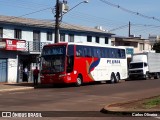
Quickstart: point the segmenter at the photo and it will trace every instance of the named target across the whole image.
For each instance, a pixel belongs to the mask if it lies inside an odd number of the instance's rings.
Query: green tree
[[[156,53],[160,53],[160,41],[158,42],[157,42],[154,44],[152,49],[156,51]]]

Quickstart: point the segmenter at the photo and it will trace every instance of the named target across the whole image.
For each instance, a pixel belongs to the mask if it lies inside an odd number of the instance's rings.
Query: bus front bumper
[[[40,76],[41,84],[62,84],[73,83],[73,81],[70,76],[69,76],[65,74],[56,75],[58,74],[54,75],[44,75]]]

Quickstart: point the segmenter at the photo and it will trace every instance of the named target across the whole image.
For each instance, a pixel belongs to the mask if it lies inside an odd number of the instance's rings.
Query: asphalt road
[[[51,117],[58,115],[54,119],[56,120],[63,119],[67,119],[71,120],[74,119],[79,120],[77,119],[91,120],[89,119],[95,120],[99,119],[110,120],[130,119],[130,120],[134,119],[138,119],[142,120],[143,119],[147,120],[154,119],[158,119],[160,118],[148,117],[147,118],[141,117],[130,117],[130,118],[123,116],[112,115],[110,116],[101,117],[101,113],[100,115],[99,112],[104,106],[108,104],[126,101],[131,100],[140,99],[144,97],[148,97],[153,96],[160,95],[160,80],[138,80],[134,81],[129,81],[123,82],[116,84],[92,84],[86,85],[79,87],[67,86],[51,88],[39,88],[31,90],[16,91],[8,92],[4,92],[0,93],[0,111],[16,111],[20,112],[31,111],[38,111],[47,116],[46,114],[48,114],[49,115],[45,118],[40,118],[49,120],[53,119],[53,118],[49,117],[49,116],[53,116]],[[8,118],[3,119],[1,120],[7,120]],[[46,111],[51,111],[46,113],[45,110]],[[17,119],[16,117],[11,119]],[[28,119],[29,118],[24,118],[22,119]],[[41,119],[39,118],[34,118],[37,119]],[[58,111],[60,112],[55,112]],[[81,118],[76,118],[79,117]],[[20,119],[22,118],[17,118]]]

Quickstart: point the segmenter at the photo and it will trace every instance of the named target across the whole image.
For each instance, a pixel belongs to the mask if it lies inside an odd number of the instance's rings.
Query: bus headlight
[[[77,74],[77,71],[74,70],[74,74]]]
[[[71,79],[71,77],[69,76],[67,76],[67,80],[70,81]]]

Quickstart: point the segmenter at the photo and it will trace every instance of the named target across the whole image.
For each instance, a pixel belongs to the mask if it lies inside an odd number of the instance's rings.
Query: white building
[[[29,71],[29,80],[32,80],[32,70],[36,65],[38,56],[39,56],[42,48],[44,44],[54,43],[54,22],[49,21],[32,19],[15,17],[7,16],[0,16],[0,39],[1,37],[0,44],[0,82],[7,82],[11,83],[22,82],[24,81],[23,71],[25,67],[27,67]],[[105,31],[99,30],[99,29],[82,26],[73,25],[69,24],[61,24],[60,27],[60,42],[86,42],[103,44],[107,45],[111,45],[111,39],[110,39],[112,34]],[[17,43],[20,47],[24,48],[20,50],[17,46]],[[20,40],[25,40],[25,42],[21,42]]]
[[[155,44],[155,43],[160,41],[160,35],[149,35],[149,41],[152,46]]]

